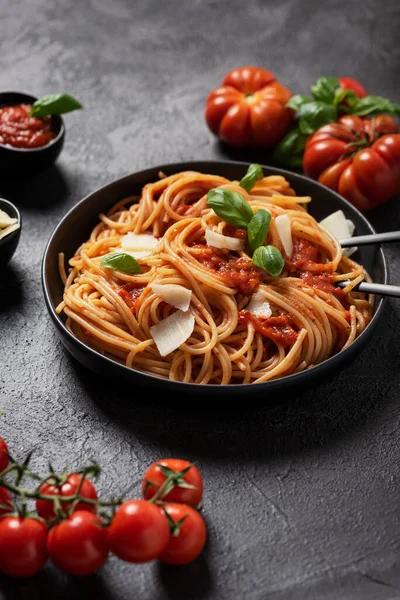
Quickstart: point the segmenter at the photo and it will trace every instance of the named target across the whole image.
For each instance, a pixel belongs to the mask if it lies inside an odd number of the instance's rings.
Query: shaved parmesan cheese
[[[233,250],[239,251],[244,249],[244,240],[233,237],[223,235],[211,230],[206,230],[205,235],[206,241],[209,246],[212,246],[217,248]]]
[[[261,287],[256,293],[252,295],[251,299],[246,309],[252,314],[259,317],[268,318],[272,315],[272,311],[268,300],[267,300],[265,291]]]
[[[157,324],[150,327],[150,332],[161,356],[165,356],[177,349],[183,343],[189,338],[194,329],[195,321],[194,316],[188,311],[184,312],[179,310]]]
[[[351,238],[355,229],[354,223],[350,220],[346,218],[342,210],[339,210],[329,215],[319,223],[323,227],[329,231],[337,240]],[[357,247],[352,247],[350,248],[344,248],[342,253],[346,256],[349,256],[357,250]]]
[[[0,229],[0,240],[14,231],[20,228],[20,224],[19,223],[15,223],[15,224],[9,226],[3,229]]]
[[[16,218],[12,218],[4,211],[0,209],[0,228],[4,228],[13,225],[17,223],[17,219]]]
[[[143,233],[138,235],[130,232],[121,238],[121,245],[123,249],[133,251],[145,251],[143,250],[152,251],[158,244],[159,240],[152,235],[153,234]]]
[[[293,250],[293,243],[291,231],[291,222],[289,217],[286,213],[275,218],[275,223],[283,246],[286,254],[289,258],[292,254]]]
[[[151,283],[150,288],[167,303],[183,311],[187,311],[190,305],[192,291],[180,285],[174,284],[161,284]]]
[[[142,250],[132,251],[124,250],[124,253],[130,255],[136,259],[142,259],[147,257],[151,255],[152,253],[151,251],[147,250]]]

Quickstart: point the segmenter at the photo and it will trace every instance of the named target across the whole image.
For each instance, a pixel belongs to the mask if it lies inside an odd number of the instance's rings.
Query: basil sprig
[[[207,195],[207,206],[211,207],[220,218],[237,228],[247,229],[247,225],[253,216],[253,211],[250,205],[240,193],[227,190],[223,188],[214,188],[209,191]]]
[[[285,262],[279,250],[275,247],[271,245],[267,246],[261,246],[256,249],[252,257],[252,261],[256,266],[260,267],[266,271],[271,275],[277,278],[281,273],[284,266]]]
[[[380,96],[367,96],[360,99],[353,90],[343,90],[340,85],[339,79],[335,77],[321,77],[310,87],[311,97],[300,94],[296,94],[289,99],[286,106],[296,111],[296,119],[292,128],[275,148],[273,154],[273,159],[277,162],[292,167],[301,167],[305,144],[307,137],[323,126],[337,121],[340,113],[344,113],[362,116],[384,113],[400,115],[400,105]]]
[[[262,167],[258,164],[255,163],[250,165],[244,177],[240,180],[239,185],[248,192],[253,188],[257,180],[263,178],[263,172]]]
[[[73,97],[64,93],[52,94],[43,96],[34,102],[29,113],[31,117],[41,117],[49,115],[57,115],[66,113],[83,108],[81,104]]]
[[[279,276],[285,263],[280,251],[276,247],[263,245],[266,239],[271,219],[271,214],[264,209],[260,209],[254,214],[250,204],[247,201],[240,193],[234,192],[221,188],[216,188],[209,191],[207,195],[207,206],[211,207],[218,216],[229,224],[243,229],[247,229],[249,246],[252,252],[252,260],[255,265],[261,267],[273,276]]]
[[[100,266],[122,272],[128,274],[137,274],[141,273],[140,267],[136,259],[132,255],[122,252],[116,252],[105,255],[100,262]]]
[[[265,242],[267,235],[271,219],[271,215],[267,210],[259,209],[253,216],[249,223],[247,228],[248,234],[248,242],[250,247],[253,252],[260,246]]]

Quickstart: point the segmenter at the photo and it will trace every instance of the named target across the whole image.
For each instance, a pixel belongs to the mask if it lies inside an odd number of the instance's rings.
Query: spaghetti
[[[132,368],[172,380],[200,384],[240,384],[265,382],[307,369],[320,363],[349,345],[364,330],[372,315],[372,298],[352,290],[367,275],[363,267],[344,255],[338,241],[309,214],[306,207],[311,198],[296,196],[288,181],[281,176],[262,177],[248,193],[235,181],[214,175],[195,172],[180,172],[144,186],[140,198],[128,197],[119,202],[106,215],[102,214],[88,241],[80,246],[65,272],[64,256],[60,254],[60,271],[65,287],[63,299],[56,311],[66,315],[68,329],[86,345]],[[284,258],[284,268],[277,278],[253,263],[248,248],[246,230],[228,224],[207,205],[207,193],[217,187],[241,194],[255,212],[264,209],[272,216],[265,242],[279,250]],[[185,314],[191,314],[194,324],[188,338],[163,357],[152,334],[154,326],[163,322],[179,310],[157,293],[160,287],[154,284],[178,286],[190,291],[190,304]],[[153,235],[159,241],[151,252],[136,258],[141,272],[128,273],[104,267],[100,264],[105,255],[121,251],[121,242],[128,233]],[[217,248],[206,243],[206,231],[243,241],[242,249]],[[293,252],[288,256],[275,220],[281,215],[288,215]],[[260,290],[270,313],[248,310]],[[344,280],[351,282],[343,291],[335,287],[335,283]]]

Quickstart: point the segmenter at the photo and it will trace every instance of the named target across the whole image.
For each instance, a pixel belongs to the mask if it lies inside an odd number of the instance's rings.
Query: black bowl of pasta
[[[42,262],[42,282],[48,311],[65,347],[82,364],[99,375],[174,394],[203,393],[218,397],[228,392],[233,395],[260,394],[292,388],[296,390],[327,381],[356,358],[369,341],[383,310],[384,298],[363,295],[352,288],[364,277],[378,283],[387,283],[388,274],[384,253],[378,245],[364,246],[345,256],[337,240],[339,233],[324,219],[334,213],[340,216],[339,228],[347,227],[347,236],[375,233],[373,227],[361,213],[339,195],[320,184],[299,174],[269,166],[256,166],[234,161],[202,161],[162,165],[129,175],[96,190],[73,207],[55,229],[47,245]],[[342,291],[337,283],[345,279],[351,283]]]

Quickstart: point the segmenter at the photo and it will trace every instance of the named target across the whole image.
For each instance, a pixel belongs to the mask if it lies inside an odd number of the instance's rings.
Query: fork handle
[[[391,231],[393,232],[379,233],[353,237],[340,240],[338,241],[342,247],[349,247],[365,245],[372,244],[393,242],[400,241],[400,231]]]

